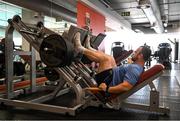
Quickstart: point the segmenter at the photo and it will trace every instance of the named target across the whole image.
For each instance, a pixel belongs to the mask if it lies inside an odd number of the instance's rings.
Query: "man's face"
[[[139,47],[138,49],[134,51],[132,57],[132,61],[135,61],[139,59],[139,55],[141,54],[142,48],[143,47]]]

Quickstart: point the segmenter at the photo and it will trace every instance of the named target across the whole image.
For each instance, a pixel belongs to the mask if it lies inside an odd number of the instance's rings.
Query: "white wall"
[[[166,42],[171,44],[172,50],[172,59],[174,59],[174,44],[173,44],[167,39],[174,41],[175,39],[179,41],[180,40],[180,36],[177,34],[140,34],[129,32],[125,32],[121,31],[123,32],[106,32],[106,36],[107,35],[103,41],[104,41],[105,47],[105,53],[110,54],[111,52],[111,46],[113,42],[118,41],[124,42],[125,46],[125,49],[128,50],[132,49],[134,50],[145,43],[150,46],[153,52],[157,50],[158,45],[163,42]],[[180,60],[180,57],[179,58]]]

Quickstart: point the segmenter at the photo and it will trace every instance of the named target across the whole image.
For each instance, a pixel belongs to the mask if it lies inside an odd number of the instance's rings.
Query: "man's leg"
[[[99,63],[99,65],[98,72],[102,72],[103,71],[111,68],[116,67],[116,65],[115,61],[113,57],[102,52],[94,50],[91,50],[86,48],[81,45],[80,37],[80,33],[79,32],[77,33],[76,34],[74,38],[74,42],[75,50],[78,52],[82,53],[86,56],[92,61],[94,61],[98,63]],[[88,41],[90,40],[85,40]]]

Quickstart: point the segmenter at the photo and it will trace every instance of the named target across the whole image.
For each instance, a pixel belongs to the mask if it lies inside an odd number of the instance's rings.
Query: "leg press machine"
[[[110,99],[111,104],[107,105],[109,101],[104,102],[99,98],[104,98],[101,92],[91,93],[85,91],[84,89],[88,87],[97,87],[97,84],[92,75],[93,71],[89,69],[87,65],[83,64],[80,59],[73,59],[74,55],[73,54],[72,37],[78,30],[83,36],[81,37],[82,41],[83,41],[88,33],[87,31],[76,27],[71,27],[69,36],[68,40],[64,39],[63,37],[56,33],[44,27],[42,23],[38,23],[37,25],[27,25],[22,22],[20,17],[16,15],[11,19],[8,20],[9,25],[6,31],[6,73],[6,87],[4,93],[0,97],[0,103],[6,105],[16,107],[20,107],[29,109],[40,110],[56,113],[63,114],[76,115],[77,112],[89,106],[103,106],[107,108],[111,108],[118,109],[124,107],[133,108],[153,112],[169,114],[169,109],[164,107],[159,107],[159,93],[156,89],[153,83],[153,80],[160,76],[163,72],[164,67],[161,65],[156,65],[152,67],[148,70],[143,73],[137,85],[130,90],[119,95],[115,95]],[[18,53],[13,53],[12,44],[13,38],[12,34],[13,34],[14,29],[21,34],[23,38],[27,40],[31,46],[31,51],[29,52],[20,53],[21,55],[25,54],[29,54],[31,57],[31,78],[29,83],[28,81],[28,86],[24,85],[23,89],[20,88],[14,89],[13,75],[12,68],[13,55]],[[46,85],[45,83],[40,85],[36,82],[34,63],[35,58],[33,54],[35,50],[39,52],[41,59],[46,65],[52,67],[60,75],[59,79],[53,82],[52,81],[53,85]],[[142,88],[147,85],[149,85],[151,89],[150,94],[150,102],[149,106],[137,104],[132,104],[124,103],[124,100]],[[74,92],[76,98],[72,100],[74,104],[69,107],[67,106],[63,106],[46,104],[47,101],[57,98],[61,98],[62,94],[63,95],[69,94],[70,90]],[[33,94],[41,92],[46,92],[48,89],[49,93],[38,97],[34,98],[28,100],[18,99],[18,95],[24,94],[28,95],[32,93]],[[95,96],[99,93],[102,96]],[[59,100],[63,102],[63,99]]]

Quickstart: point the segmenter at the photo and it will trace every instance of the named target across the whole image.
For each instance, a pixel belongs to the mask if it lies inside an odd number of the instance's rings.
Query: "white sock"
[[[75,51],[79,53],[79,52],[82,53],[83,53],[83,52],[85,48],[81,45],[80,34],[81,33],[77,32],[74,37],[74,41],[73,39]]]
[[[88,36],[85,41],[85,47],[90,50],[96,51],[96,49],[92,48],[90,44],[90,36]]]

